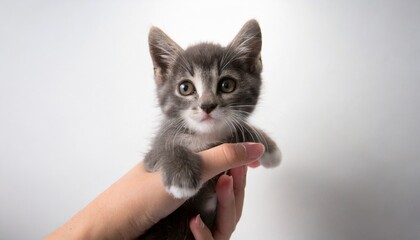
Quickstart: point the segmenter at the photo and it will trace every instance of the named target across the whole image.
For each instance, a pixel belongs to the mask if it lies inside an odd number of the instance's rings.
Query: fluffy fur
[[[248,116],[252,113],[258,101],[260,92],[262,64],[260,55],[262,42],[261,30],[256,20],[249,20],[228,46],[224,47],[216,44],[202,43],[183,49],[158,28],[152,26],[149,36],[149,45],[154,67],[154,73],[159,103],[164,115],[164,120],[150,150],[145,157],[145,167],[147,171],[159,171],[168,192],[176,198],[189,198],[183,206],[148,230],[140,239],[194,239],[189,229],[188,222],[194,216],[200,213],[206,225],[212,228],[215,217],[215,178],[204,184],[201,180],[201,160],[197,152],[224,143],[247,142],[259,142],[265,145],[267,151],[261,160],[262,165],[266,167],[276,167],[280,162],[281,153],[275,143],[265,133],[251,125],[247,121]]]

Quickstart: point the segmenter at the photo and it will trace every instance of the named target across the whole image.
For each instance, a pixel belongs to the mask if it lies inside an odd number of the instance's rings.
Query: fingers
[[[213,237],[211,232],[203,222],[199,214],[197,216],[191,219],[189,225],[192,232],[196,240],[213,240]]]
[[[213,234],[202,221],[199,214],[190,221],[190,228],[196,240],[208,240],[212,239],[223,240],[228,240],[235,229],[237,222],[237,204],[234,191],[234,186],[238,180],[234,180],[234,177],[240,177],[241,171],[239,168],[234,171],[234,176],[222,175],[218,180],[216,187],[218,202],[216,217],[216,225]],[[242,212],[243,194],[239,205],[241,205],[241,210]],[[241,183],[242,187],[244,185]]]
[[[190,228],[196,240],[206,240],[215,239],[220,240],[229,239],[236,227],[237,223],[241,217],[244,200],[244,190],[246,182],[246,177],[247,165],[257,162],[259,158],[263,155],[265,150],[263,145],[258,143],[239,143],[235,144],[223,144],[205,151],[199,153],[203,160],[203,181],[206,181],[220,173],[230,169],[231,176],[225,175],[220,176],[216,186],[216,190],[218,202],[216,218],[216,225],[213,234],[202,221],[199,215],[190,220]]]
[[[236,214],[236,222],[238,222],[241,217],[243,208],[245,191],[246,179],[247,167],[245,166],[240,166],[242,167],[235,168],[230,170],[230,173],[233,179],[233,190],[235,198]]]
[[[203,180],[206,181],[220,173],[230,169],[234,168],[257,161],[263,154],[265,150],[263,145],[258,143],[238,143],[236,144],[223,144],[205,151],[199,153],[203,160]]]
[[[235,228],[237,223],[236,219],[236,212],[235,197],[233,189],[233,177],[226,175],[222,175],[219,179],[216,186],[216,192],[217,196],[218,204],[216,212],[216,224],[214,234],[215,239],[229,239]]]

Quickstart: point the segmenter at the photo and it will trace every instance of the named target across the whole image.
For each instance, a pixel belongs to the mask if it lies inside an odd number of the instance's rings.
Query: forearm
[[[139,235],[154,223],[161,219],[180,206],[183,202],[182,200],[176,201],[169,196],[164,189],[159,173],[145,173],[142,164],[138,164],[124,176],[105,191],[78,213],[69,221],[46,238],[47,239],[131,239]],[[166,208],[161,208],[163,204]]]
[[[157,222],[171,213],[184,203],[185,199],[175,199],[165,190],[160,173],[156,172],[150,173],[145,171],[142,162],[136,166],[78,213],[71,219],[61,227],[45,238],[48,239],[132,239],[142,234]],[[254,162],[259,159],[264,152],[264,148],[261,144],[245,143],[239,144],[224,144],[214,148],[199,153],[203,160],[202,181],[204,182],[224,171]]]

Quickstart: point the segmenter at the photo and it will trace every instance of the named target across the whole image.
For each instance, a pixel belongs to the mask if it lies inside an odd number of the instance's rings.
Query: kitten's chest
[[[190,149],[191,151],[196,152],[202,151],[226,142],[226,136],[219,134],[186,134],[182,137],[181,141],[183,145]]]

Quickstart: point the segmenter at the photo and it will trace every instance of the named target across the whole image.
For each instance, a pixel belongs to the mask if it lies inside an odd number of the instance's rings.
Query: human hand
[[[218,180],[216,187],[216,191],[218,203],[216,211],[216,218],[215,227],[212,231],[204,224],[199,215],[190,220],[190,228],[196,240],[210,240],[215,239],[220,240],[229,239],[234,230],[242,214],[242,210],[244,201],[244,193],[246,182],[246,178],[247,166],[242,166],[240,167],[231,169],[229,172],[230,176],[226,175],[221,175]]]
[[[105,191],[61,227],[48,236],[47,239],[132,239],[142,234],[161,219],[167,216],[184,203],[186,199],[175,199],[165,191],[159,172],[148,173],[144,169],[142,164],[138,164],[124,176]],[[216,188],[219,204],[217,211],[216,227],[213,234],[216,239],[228,239],[232,233],[241,215],[245,182],[246,167],[241,167],[259,160],[264,152],[264,145],[252,143],[239,143],[237,144],[224,144],[199,153],[203,159],[202,180],[206,181],[222,172],[232,169],[231,176],[224,175],[220,177]],[[200,223],[199,218],[195,217],[190,223],[190,227],[196,239],[212,239],[210,231]]]

